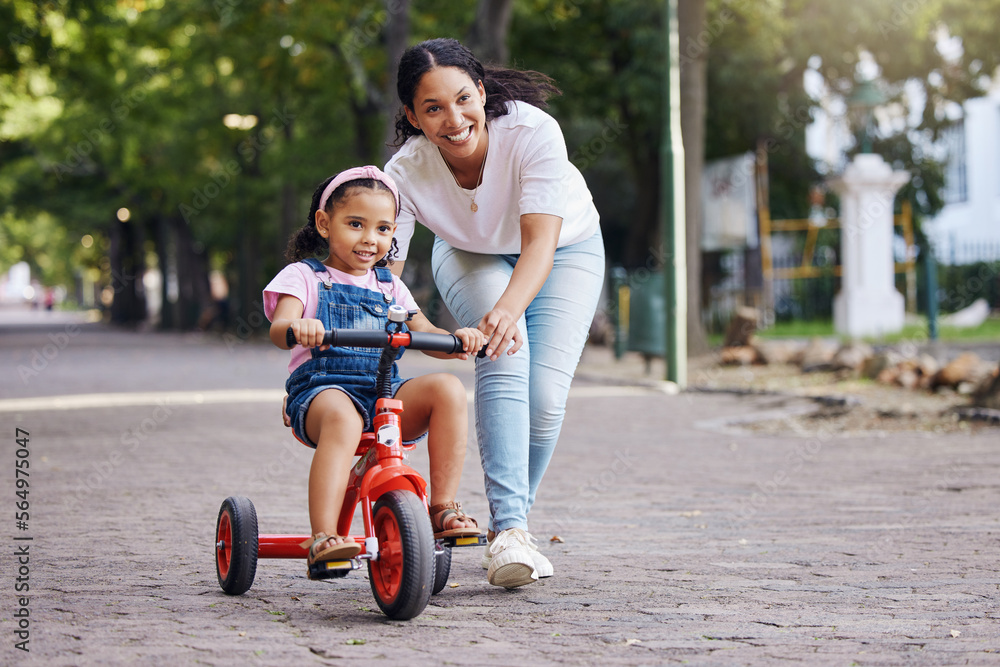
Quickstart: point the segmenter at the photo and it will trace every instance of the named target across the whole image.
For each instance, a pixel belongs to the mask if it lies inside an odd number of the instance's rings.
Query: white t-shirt
[[[385,170],[395,181],[400,191],[401,207],[395,235],[399,249],[398,260],[405,260],[415,222],[419,222],[454,247],[471,252],[490,254],[516,254],[521,252],[520,215],[534,213],[549,214],[563,218],[558,247],[580,242],[595,234],[599,227],[599,216],[582,174],[569,160],[562,132],[556,120],[535,106],[519,102],[508,102],[509,114],[488,121],[489,145],[482,181],[474,199],[479,211],[471,212],[472,191],[459,186],[436,146],[423,136],[412,136],[387,164]]]
[[[286,294],[299,298],[303,305],[303,319],[315,319],[319,300],[318,285],[323,279],[323,275],[316,272],[305,263],[297,262],[288,265],[273,278],[263,291],[263,298],[265,313],[269,321],[273,321],[274,310],[281,295]],[[356,286],[381,293],[386,287],[380,288],[375,272],[371,269],[361,276],[352,275],[327,266],[327,275],[331,283]],[[395,302],[408,310],[417,310],[418,307],[407,287],[394,275],[390,294],[395,298]],[[311,350],[297,344],[291,351],[291,359],[288,369],[290,373],[311,357]]]

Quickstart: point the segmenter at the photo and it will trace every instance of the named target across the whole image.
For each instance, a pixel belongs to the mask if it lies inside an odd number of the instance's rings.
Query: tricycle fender
[[[407,490],[412,491],[424,501],[426,495],[426,482],[416,470],[404,465],[394,465],[386,468],[377,464],[365,474],[360,487],[360,496],[375,500],[391,490]]]

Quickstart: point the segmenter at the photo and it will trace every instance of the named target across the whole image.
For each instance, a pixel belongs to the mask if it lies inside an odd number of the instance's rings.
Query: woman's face
[[[407,116],[411,124],[422,131],[427,138],[442,151],[446,158],[461,160],[474,156],[485,133],[485,91],[481,82],[474,82],[464,70],[454,67],[435,67],[424,74],[415,90],[412,109],[405,107]]]

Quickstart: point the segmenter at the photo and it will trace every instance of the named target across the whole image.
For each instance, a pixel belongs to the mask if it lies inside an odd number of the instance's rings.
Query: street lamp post
[[[667,0],[664,9],[664,24],[666,51],[664,115],[661,151],[661,227],[665,253],[664,270],[664,291],[666,310],[665,346],[666,358],[666,379],[675,383],[682,389],[687,385],[687,285],[684,153],[681,130],[680,103],[679,36],[678,25],[677,0]]]
[[[885,96],[874,81],[866,79],[857,83],[847,101],[848,112],[860,137],[860,153],[872,153],[872,137],[874,133],[874,110],[886,101]]]

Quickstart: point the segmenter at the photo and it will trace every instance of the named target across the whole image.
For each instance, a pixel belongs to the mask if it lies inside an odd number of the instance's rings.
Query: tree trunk
[[[629,151],[633,168],[634,180],[636,187],[636,218],[640,221],[649,221],[648,224],[637,224],[630,227],[624,248],[623,263],[629,269],[645,268],[651,270],[663,270],[664,254],[658,215],[660,198],[660,171],[661,165],[658,158],[658,149],[652,151],[644,150],[642,142],[632,143],[636,148]],[[645,144],[645,148],[657,143]]]
[[[123,325],[134,325],[146,320],[146,307],[142,281],[145,270],[143,234],[138,222],[122,222],[116,218],[112,223],[110,241],[111,287],[113,291],[113,299],[111,307],[111,322]]]
[[[702,224],[701,185],[704,160],[704,141],[707,79],[706,74],[707,49],[700,49],[694,57],[684,57],[680,71],[681,121],[685,158],[686,245],[687,255],[687,334],[689,355],[703,354],[709,350],[706,333],[702,320],[702,257],[701,246]],[[704,25],[706,16],[706,0],[678,0],[679,39],[682,46],[697,38]]]
[[[410,0],[386,0],[389,11],[389,19],[385,30],[386,48],[388,67],[385,87],[383,91],[383,110],[386,119],[385,132],[385,140],[381,149],[382,164],[386,163],[396,151],[391,147],[396,138],[395,125],[396,117],[401,107],[396,90],[398,62],[408,43],[410,30]]]
[[[187,222],[180,215],[173,218],[176,242],[179,317],[178,326],[185,331],[202,326],[206,318],[210,318],[210,311],[214,306],[212,301],[208,273],[208,263],[205,251],[196,241]]]
[[[175,264],[175,254],[173,250],[172,236],[169,222],[162,214],[157,213],[153,219],[154,237],[154,243],[157,255],[161,277],[160,292],[160,317],[159,328],[165,330],[175,329],[177,320],[176,304],[169,301],[169,279]]]
[[[476,17],[467,35],[465,44],[469,47],[481,62],[485,63],[501,65],[508,61],[509,55],[507,44],[511,15],[512,0],[480,0],[477,7]]]

